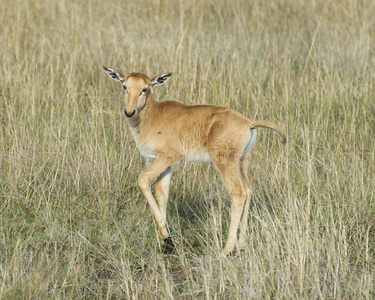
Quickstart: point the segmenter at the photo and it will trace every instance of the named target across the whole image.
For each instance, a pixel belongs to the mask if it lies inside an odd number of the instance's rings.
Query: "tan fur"
[[[171,167],[174,162],[184,159],[188,161],[203,161],[212,160],[222,176],[224,182],[232,201],[231,210],[231,219],[227,242],[222,253],[227,254],[233,251],[240,222],[242,223],[239,242],[243,247],[246,232],[249,201],[251,190],[247,175],[248,157],[249,149],[255,141],[256,133],[255,127],[265,127],[276,131],[285,143],[286,138],[280,127],[273,123],[261,121],[252,121],[233,109],[212,105],[187,105],[174,101],[159,102],[155,100],[149,88],[145,94],[140,92],[158,77],[151,79],[142,74],[138,73],[132,73],[126,77],[123,84],[127,87],[126,102],[126,109],[128,113],[135,111],[134,115],[127,119],[138,148],[143,156],[156,159],[139,177],[139,185],[150,206],[157,224],[159,232],[164,240],[170,237],[166,227],[166,210],[171,174]],[[155,199],[151,192],[150,185],[156,179]]]

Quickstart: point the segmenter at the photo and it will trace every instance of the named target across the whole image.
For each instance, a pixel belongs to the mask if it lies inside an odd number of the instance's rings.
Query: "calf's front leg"
[[[168,175],[168,169],[170,169],[171,162],[163,157],[158,157],[149,167],[140,174],[138,181],[140,187],[142,192],[146,198],[149,204],[158,228],[158,232],[162,237],[164,241],[164,245],[163,252],[173,252],[174,246],[171,238],[167,230],[166,225],[166,205],[167,195],[165,198],[164,194],[168,191],[165,188],[166,185],[162,188],[163,192],[162,194],[160,190],[162,183],[166,184],[168,180],[169,182]],[[152,194],[150,186],[153,181],[160,176],[163,178],[162,174],[167,171],[166,176],[163,182],[159,183],[159,188],[158,195],[159,207],[154,197]],[[169,190],[169,183],[168,188]]]

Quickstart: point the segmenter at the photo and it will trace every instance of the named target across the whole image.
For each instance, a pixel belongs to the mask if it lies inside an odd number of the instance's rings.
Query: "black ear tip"
[[[108,71],[108,68],[104,66],[102,66],[104,70]]]
[[[172,74],[173,73],[166,73],[164,74],[159,76],[157,80],[157,81],[162,83],[166,81]]]

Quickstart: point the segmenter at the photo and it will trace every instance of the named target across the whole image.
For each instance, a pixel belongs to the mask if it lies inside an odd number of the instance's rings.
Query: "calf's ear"
[[[118,81],[122,83],[124,82],[124,79],[122,74],[113,69],[105,67],[104,65],[103,68],[106,72],[113,80]]]

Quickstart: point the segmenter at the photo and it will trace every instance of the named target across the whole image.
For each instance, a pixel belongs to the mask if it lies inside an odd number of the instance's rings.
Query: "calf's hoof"
[[[162,252],[165,254],[173,254],[175,251],[175,246],[173,242],[171,237],[169,237],[164,240],[164,244],[162,248]]]

